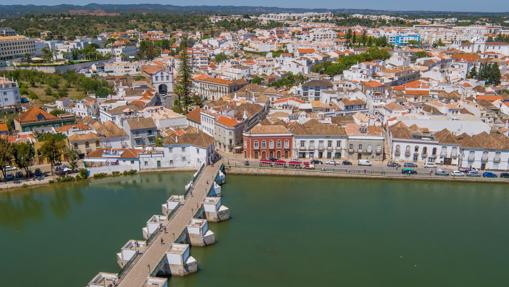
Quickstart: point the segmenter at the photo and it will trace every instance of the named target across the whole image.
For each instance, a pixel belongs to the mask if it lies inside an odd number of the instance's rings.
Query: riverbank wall
[[[488,183],[509,183],[509,179],[501,178],[465,177],[467,176],[462,177],[426,175],[409,175],[393,173],[389,173],[366,171],[351,171],[349,172],[328,170],[326,171],[315,169],[300,169],[278,168],[263,167],[245,166],[245,167],[236,165],[230,166],[226,165],[226,170],[228,174],[247,175],[255,175],[301,177],[324,177],[341,178],[364,179],[404,180],[419,181],[436,181],[459,182]]]

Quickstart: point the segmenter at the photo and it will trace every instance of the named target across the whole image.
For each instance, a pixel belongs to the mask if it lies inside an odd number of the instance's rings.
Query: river
[[[210,225],[218,240],[214,246],[192,249],[192,254],[199,262],[200,272],[185,278],[172,278],[169,286],[182,287],[202,286],[215,287],[244,286],[385,286],[389,287],[428,286],[509,286],[507,267],[509,263],[509,190],[507,184],[490,184],[315,178],[244,176],[230,176],[223,189],[225,205],[230,208],[233,218],[228,222]],[[0,286],[50,286],[55,287],[84,286],[98,271],[116,271],[115,254],[129,238],[141,238],[141,228],[151,215],[160,212],[160,204],[171,194],[181,193],[191,173],[156,173],[106,179],[66,186],[59,185],[0,195],[0,244],[2,248]]]

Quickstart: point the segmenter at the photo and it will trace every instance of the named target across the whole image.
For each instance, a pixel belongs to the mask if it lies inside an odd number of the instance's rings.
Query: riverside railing
[[[230,167],[236,167],[240,168],[264,170],[277,172],[278,171],[288,172],[289,175],[293,172],[303,174],[303,173],[321,175],[329,174],[347,177],[350,176],[354,177],[369,176],[384,178],[405,179],[411,178],[420,179],[449,180],[483,182],[509,182],[509,179],[505,178],[471,177],[465,176],[437,175],[434,173],[434,169],[420,169],[417,174],[401,174],[401,168],[393,168],[381,166],[346,166],[342,165],[338,166],[328,165],[319,165],[318,167],[310,168],[304,168],[282,167],[261,165],[256,161],[248,161],[250,165],[245,165],[246,161],[230,160],[225,164]]]

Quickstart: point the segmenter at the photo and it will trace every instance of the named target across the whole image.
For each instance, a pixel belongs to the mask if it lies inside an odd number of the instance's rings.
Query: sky
[[[282,0],[0,0],[0,4],[37,4],[41,5],[45,4],[49,5],[62,4],[76,4],[81,5],[89,3],[128,4],[138,4],[149,3],[154,4],[191,5],[223,5],[246,6],[262,6],[273,7],[296,8],[340,8],[363,9],[388,10],[415,10],[438,11],[460,11],[483,12],[509,12],[509,0],[428,0],[424,1],[420,0],[358,0]]]

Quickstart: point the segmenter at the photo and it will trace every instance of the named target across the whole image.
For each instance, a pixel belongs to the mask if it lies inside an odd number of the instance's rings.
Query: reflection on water
[[[45,212],[51,211],[54,216],[61,219],[65,218],[69,213],[72,205],[81,205],[85,199],[82,193],[82,188],[87,183],[80,183],[78,184],[55,184],[55,186],[50,186],[42,187],[42,190],[31,190],[25,191],[19,190],[11,192],[0,193],[0,225],[18,230],[31,221],[35,222],[41,220],[46,216]]]
[[[19,230],[30,221],[35,222],[39,221],[45,217],[47,212],[51,212],[57,219],[63,219],[70,213],[72,208],[81,205],[86,200],[82,190],[89,188],[106,188],[110,191],[114,191],[119,192],[127,188],[139,192],[152,192],[157,191],[155,188],[165,187],[164,182],[172,183],[176,181],[181,183],[171,188],[178,190],[181,184],[182,190],[186,182],[181,180],[182,174],[155,173],[148,175],[141,175],[114,177],[110,177],[98,180],[86,181],[75,183],[68,183],[56,184],[23,190],[10,191],[0,193],[0,226]]]
[[[142,239],[141,229],[149,217],[160,212],[160,205],[172,194],[181,194],[193,173],[171,172],[173,173],[156,173],[104,178],[81,182],[56,184],[0,193],[0,244],[2,252],[0,256],[0,286],[8,286],[25,287],[34,286],[34,277],[38,286],[66,287],[71,286],[84,286],[98,271],[119,272],[115,260],[115,253],[128,239]],[[19,276],[27,267],[28,261],[31,266],[38,266],[30,269],[30,276]]]

